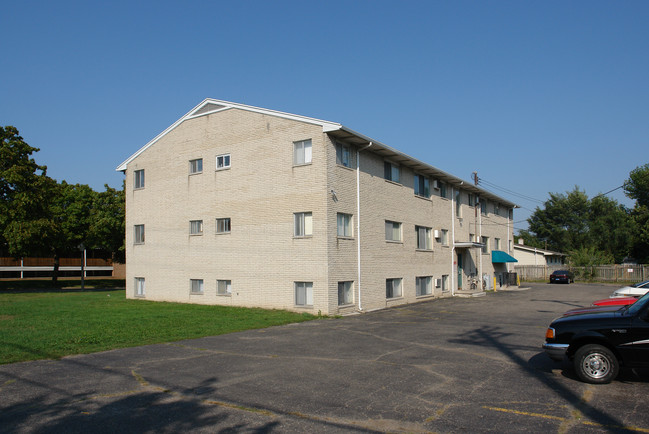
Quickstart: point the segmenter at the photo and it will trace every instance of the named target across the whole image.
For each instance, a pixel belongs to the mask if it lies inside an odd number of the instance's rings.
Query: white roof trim
[[[231,109],[238,109],[297,121],[322,126],[324,132],[330,132],[342,128],[341,124],[303,116],[272,110],[266,109],[235,103],[215,99],[207,98],[170,126],[146,144],[117,167],[115,171],[125,171],[130,162],[186,120],[208,115],[214,113]],[[201,110],[206,104],[215,104],[223,107],[202,113],[194,114]]]

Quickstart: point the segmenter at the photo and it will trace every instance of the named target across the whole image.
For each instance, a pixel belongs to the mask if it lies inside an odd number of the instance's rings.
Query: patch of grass
[[[0,364],[39,359],[56,359],[67,355],[88,353],[112,349],[202,337],[305,321],[317,318],[313,315],[277,310],[254,309],[223,306],[211,306],[126,299],[124,290],[105,291],[67,291],[0,293]]]

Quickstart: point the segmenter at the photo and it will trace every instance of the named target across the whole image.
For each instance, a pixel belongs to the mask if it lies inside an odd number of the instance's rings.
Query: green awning
[[[493,250],[492,253],[492,263],[498,263],[519,262],[515,258],[503,251]]]

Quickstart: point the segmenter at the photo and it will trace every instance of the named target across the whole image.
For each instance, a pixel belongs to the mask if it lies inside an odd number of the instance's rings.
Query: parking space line
[[[562,422],[567,422],[569,419],[559,416],[548,415],[539,413],[526,412],[518,410],[487,406],[483,406],[484,409],[506,413],[546,419],[555,420]],[[636,432],[649,433],[649,429],[631,426],[619,426],[607,425],[585,420],[570,420],[575,423],[595,427],[619,429]]]

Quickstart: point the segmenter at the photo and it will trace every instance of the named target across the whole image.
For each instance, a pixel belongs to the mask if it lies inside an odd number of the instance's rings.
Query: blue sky
[[[221,1],[20,1],[3,4],[0,20],[0,125],[15,125],[29,144],[42,149],[35,156],[53,178],[102,190],[104,184],[120,188],[123,176],[115,167],[206,97],[210,97],[318,118],[342,124],[466,180],[477,170],[486,188],[524,207],[515,211],[516,228],[526,228],[525,218],[552,192],[564,193],[579,185],[590,197],[621,186],[633,168],[649,163],[649,1],[643,1]],[[619,189],[608,196],[628,206],[633,205]],[[495,187],[510,189],[515,196]]]

